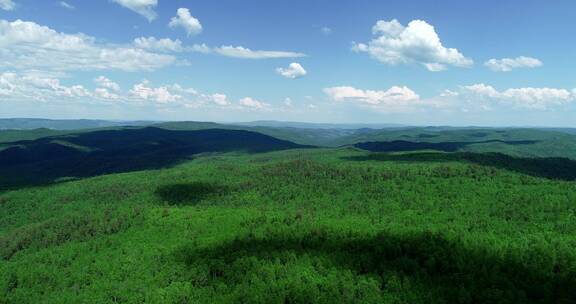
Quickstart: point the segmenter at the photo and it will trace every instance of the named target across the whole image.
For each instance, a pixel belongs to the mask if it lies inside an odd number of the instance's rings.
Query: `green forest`
[[[576,162],[568,158],[533,158],[503,151],[468,152],[465,145],[448,144],[449,150],[426,144],[415,151],[405,151],[405,142],[396,142],[383,152],[366,150],[381,150],[383,145],[347,145],[336,147],[303,146],[261,135],[223,132],[190,135],[174,134],[147,128],[140,141],[109,149],[110,133],[81,133],[6,143],[1,155],[21,160],[22,165],[2,164],[4,181],[12,180],[17,169],[27,173],[18,182],[0,191],[0,303],[572,303],[576,303],[576,183]],[[57,171],[49,169],[63,166],[61,159],[35,155],[58,155],[64,151],[76,161],[74,169]],[[119,166],[127,160],[115,156],[136,151],[141,161],[132,166]],[[94,172],[94,163],[84,163],[81,152],[113,169]],[[154,136],[159,131],[169,149],[155,150]],[[51,181],[29,178],[52,170]],[[77,150],[76,155],[60,147],[52,154],[45,154],[57,145]],[[511,149],[532,144],[528,142],[509,145]],[[239,144],[259,147],[248,151]],[[244,137],[231,142],[230,134]],[[32,161],[34,171],[24,165]]]

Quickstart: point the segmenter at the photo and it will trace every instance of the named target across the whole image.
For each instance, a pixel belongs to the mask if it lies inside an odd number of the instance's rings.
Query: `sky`
[[[30,117],[59,119],[180,120],[231,122],[262,120],[344,123],[396,123],[416,125],[576,127],[576,22],[573,17],[576,2],[572,0],[402,1],[334,0],[252,1],[222,0],[0,0],[0,117]]]

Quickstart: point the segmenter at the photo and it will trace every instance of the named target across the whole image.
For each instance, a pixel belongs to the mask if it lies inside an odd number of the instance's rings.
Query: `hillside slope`
[[[280,139],[303,145],[333,147],[362,144],[368,142],[407,142],[417,147],[429,144],[433,146],[457,146],[456,152],[494,152],[523,157],[564,157],[576,159],[576,134],[558,129],[516,128],[471,128],[433,127],[401,127],[376,129],[364,128],[327,128],[331,125],[308,127],[304,124],[293,127],[289,124],[276,124],[279,126],[240,125],[222,124],[207,122],[169,122],[154,124],[154,127],[177,131],[194,131],[210,129],[240,130],[260,133]],[[34,129],[36,130],[0,130],[0,150],[4,149],[8,143],[21,140],[31,140],[49,136],[84,133],[98,131],[97,129],[67,130]],[[120,126],[99,129],[104,130],[122,129]]]
[[[229,152],[233,151],[255,153],[305,147],[296,144],[249,131],[213,129],[193,131],[174,131],[157,128],[148,127],[144,128],[123,129],[89,132],[68,135],[45,137],[36,140],[11,142],[0,151],[0,184],[5,187],[46,182],[65,177],[83,177],[116,172],[122,172],[165,167],[176,164],[196,154],[210,152]]]
[[[576,183],[539,177],[536,171],[505,167],[505,163],[483,163],[433,154],[374,154],[347,149],[298,149],[259,154],[201,156],[171,168],[107,175],[43,187],[0,192],[0,303],[333,303],[335,298],[342,303],[574,303],[576,280]]]

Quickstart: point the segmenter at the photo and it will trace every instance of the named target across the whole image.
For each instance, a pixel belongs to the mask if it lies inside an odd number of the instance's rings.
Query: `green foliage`
[[[496,155],[425,153],[393,154],[372,154],[352,149],[306,149],[247,155],[227,154],[206,155],[170,168],[108,175],[0,193],[0,303],[406,303],[574,303],[576,280],[576,183],[536,174],[526,160]]]

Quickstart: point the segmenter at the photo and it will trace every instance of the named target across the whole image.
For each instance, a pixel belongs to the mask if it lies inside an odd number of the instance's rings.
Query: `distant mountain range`
[[[162,123],[169,123],[171,122],[151,121],[121,121],[80,119],[72,120],[59,120],[35,118],[6,118],[0,120],[0,130],[24,130],[44,128],[55,130],[72,130],[127,126],[145,126]],[[222,125],[228,125],[248,127],[263,127],[286,128],[317,129],[360,129],[365,128],[374,129],[397,128],[406,127],[406,125],[394,124],[363,124],[359,123],[355,124],[319,123],[297,122],[290,122],[266,120],[261,121],[230,123],[223,123],[219,124],[206,122],[205,124]]]
[[[23,130],[38,129],[42,128],[56,130],[68,130],[89,129],[109,127],[128,126],[144,126],[156,123],[152,121],[120,121],[98,120],[79,119],[77,120],[58,120],[34,118],[9,118],[5,119],[0,119],[0,130]]]
[[[169,122],[157,123],[140,121],[124,122],[86,120],[2,119],[0,125],[11,130],[0,130],[0,188],[29,184],[43,183],[70,177],[84,177],[111,173],[168,167],[189,159],[200,153],[225,152],[244,152],[251,153],[315,147],[351,148],[379,152],[424,151],[467,152],[478,153],[495,152],[518,157],[560,157],[576,159],[576,135],[573,129],[495,128],[418,127],[382,125],[378,128],[374,125],[363,125],[317,124],[269,121],[238,124],[221,124],[210,122]]]
[[[384,123],[372,124],[357,123],[349,124],[325,123],[292,122],[279,121],[267,120],[260,120],[262,121],[245,122],[235,123],[231,123],[231,125],[249,126],[258,127],[273,127],[292,128],[315,129],[361,129],[365,128],[374,129],[397,128],[407,127],[407,125],[395,124],[388,124]]]
[[[437,132],[453,130],[494,129],[535,129],[553,131],[571,134],[576,134],[576,128],[556,128],[534,127],[492,127],[470,126],[465,127],[445,126],[415,126],[399,124],[385,123],[321,123],[263,120],[248,122],[218,123],[213,122],[181,121],[168,122],[164,121],[147,121],[143,120],[127,121],[103,120],[81,119],[61,119],[25,118],[0,118],[0,130],[22,130],[45,129],[62,131],[92,129],[108,128],[132,126],[156,126],[180,129],[196,129],[219,128],[223,127],[233,129],[256,128],[260,127],[267,128],[277,128],[284,129],[289,128],[315,130],[313,129],[326,130],[331,130],[338,134],[347,134],[352,130],[366,131],[384,129],[392,129],[417,128],[432,132]]]

